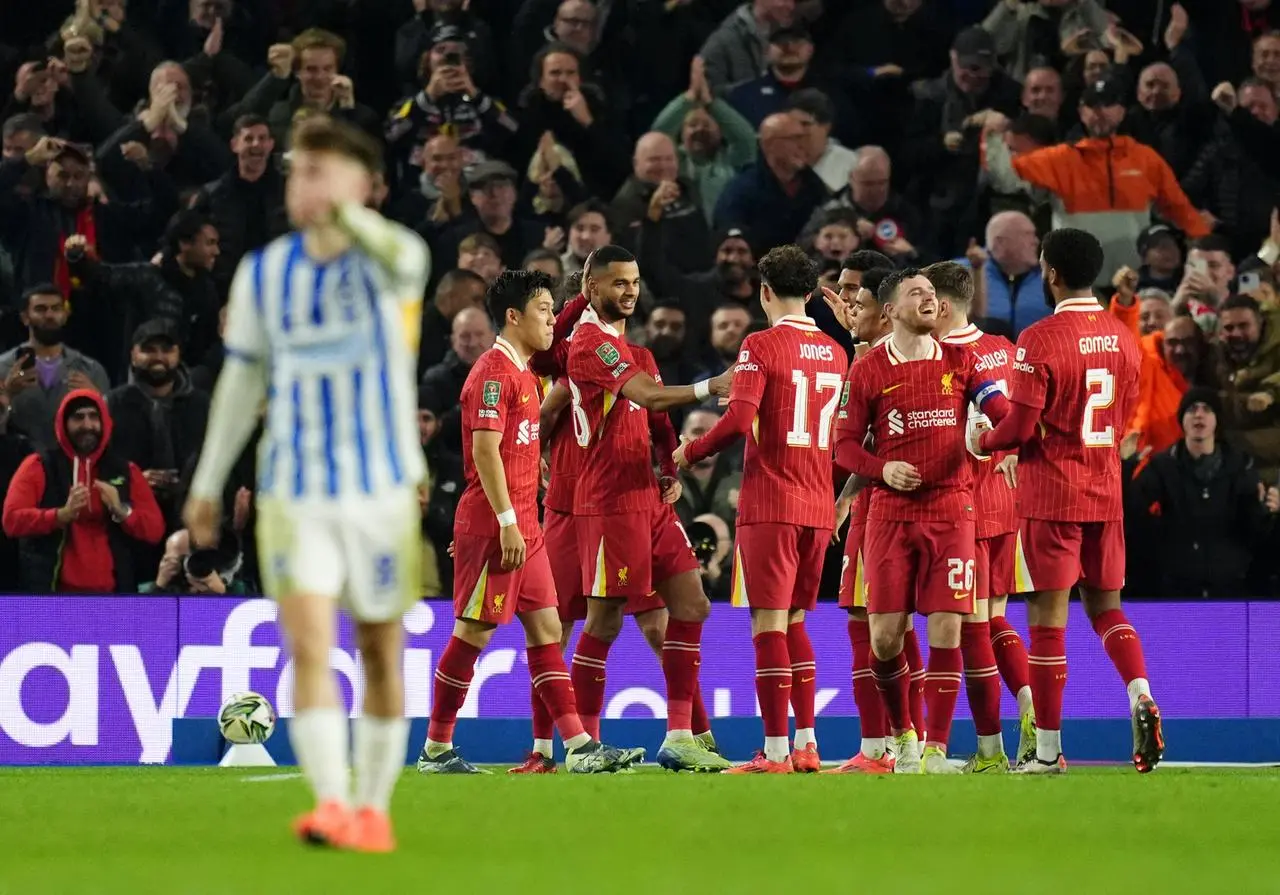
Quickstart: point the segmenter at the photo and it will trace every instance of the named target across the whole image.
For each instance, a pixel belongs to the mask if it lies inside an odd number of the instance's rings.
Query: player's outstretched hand
[[[189,534],[189,539],[193,548],[209,548],[217,545],[221,512],[220,501],[216,500],[189,497],[183,511],[183,520]]]
[[[921,485],[922,479],[918,471],[912,464],[902,461],[887,461],[884,466],[882,475],[885,483],[896,490],[903,491],[913,491]]]
[[[510,525],[500,528],[500,543],[502,554],[502,566],[504,570],[511,571],[522,567],[526,557],[526,545],[517,525]]]
[[[680,438],[680,444],[673,453],[673,461],[679,469],[686,470],[690,469],[691,465],[687,459],[686,454],[686,446],[690,443],[691,439],[687,436],[682,435]]]
[[[679,501],[682,494],[682,484],[678,478],[663,476],[659,481],[662,503],[672,505]],[[672,456],[679,457],[678,464],[684,460],[682,444]],[[681,468],[688,468],[687,465]]]
[[[1016,470],[1018,458],[1017,454],[1009,454],[998,463],[994,467],[996,471],[1003,475],[1009,488],[1016,489],[1017,485],[1017,474]]]

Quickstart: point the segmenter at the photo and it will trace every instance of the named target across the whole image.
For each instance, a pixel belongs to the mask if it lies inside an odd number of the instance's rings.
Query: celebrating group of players
[[[775,248],[760,261],[760,302],[771,326],[746,338],[732,370],[689,386],[663,386],[652,355],[624,338],[638,299],[640,272],[633,256],[611,245],[588,259],[580,293],[553,318],[550,280],[537,272],[508,271],[489,289],[488,306],[502,335],[473,369],[461,394],[467,486],[456,513],[455,632],[438,665],[430,730],[417,767],[424,773],[478,773],[451,745],[452,730],[476,661],[494,627],[518,617],[527,631],[535,747],[515,773],[553,773],[552,730],[560,729],[570,771],[609,772],[626,768],[644,753],[599,744],[607,653],[629,613],[661,658],[668,695],[668,732],[657,759],[666,769],[744,773],[814,772],[821,768],[814,731],[816,661],[803,618],[815,606],[826,548],[848,517],[839,601],[849,611],[854,693],[863,734],[860,752],[830,773],[959,773],[946,757],[952,716],[963,680],[979,738],[968,772],[1008,771],[1000,724],[1000,679],[1017,696],[1021,725],[1016,771],[1039,774],[1064,772],[1060,733],[1068,597],[1078,583],[1086,612],[1129,691],[1135,768],[1148,773],[1164,752],[1160,713],[1149,691],[1140,641],[1119,607],[1125,560],[1117,443],[1136,396],[1140,350],[1130,334],[1099,305],[1091,291],[1103,264],[1100,244],[1085,231],[1062,229],[1047,236],[1043,251],[1044,296],[1056,313],[1024,331],[1015,346],[971,324],[972,272],[957,263],[894,271],[883,256],[863,251],[848,259],[837,291],[822,296],[858,343],[855,362],[804,313],[817,285],[816,267],[797,246]],[[681,494],[676,470],[722,451],[744,436],[746,447],[734,545],[733,601],[750,607],[764,747],[750,762],[733,767],[717,749],[698,685],[701,628],[709,610],[691,547],[671,507]],[[705,436],[678,446],[666,409],[728,394],[728,410]],[[1003,614],[1010,593],[1027,594],[1031,656]],[[539,525],[537,500],[544,432],[552,441],[544,525]],[[586,620],[568,671],[560,655],[576,620]],[[912,620],[926,618],[929,663],[923,668]],[[788,742],[788,707],[797,718],[794,744]]]
[[[664,386],[650,353],[624,340],[639,295],[639,269],[627,251],[609,245],[587,260],[581,294],[554,316],[549,279],[537,272],[507,271],[490,287],[486,300],[502,335],[471,371],[462,394],[466,480],[455,518],[455,628],[436,670],[432,716],[418,766],[422,772],[475,773],[450,742],[479,655],[496,626],[518,616],[527,634],[535,748],[518,773],[551,773],[553,731],[560,730],[571,773],[625,770],[645,754],[598,740],[609,648],[630,613],[660,657],[667,688],[668,732],[657,758],[667,769],[743,773],[816,772],[815,659],[803,616],[815,604],[826,546],[848,517],[840,601],[849,609],[854,691],[864,734],[860,752],[835,772],[955,772],[945,754],[958,689],[965,680],[979,736],[971,771],[1008,768],[1000,738],[999,676],[1016,692],[1022,721],[1019,771],[1062,773],[1061,720],[1068,595],[1079,584],[1085,611],[1129,690],[1135,767],[1147,773],[1161,760],[1164,742],[1137,635],[1118,606],[1124,563],[1117,439],[1133,406],[1138,378],[1138,346],[1093,298],[1103,250],[1089,233],[1063,229],[1044,239],[1042,273],[1053,315],[1022,332],[1016,348],[969,325],[970,274],[955,264],[895,272],[876,253],[854,253],[826,300],[861,345],[855,363],[804,314],[817,280],[814,265],[796,246],[777,248],[762,258],[760,302],[772,326],[747,338],[732,370],[692,385]],[[403,613],[417,599],[418,491],[425,474],[414,421],[412,370],[430,256],[420,237],[368,209],[380,156],[367,137],[344,123],[316,115],[295,128],[285,202],[295,230],[244,258],[232,287],[225,334],[226,356],[184,516],[193,545],[216,544],[227,476],[265,409],[256,502],[265,591],[277,600],[294,670],[294,712],[287,733],[317,802],[293,827],[304,843],[384,853],[397,847],[388,808],[408,747],[402,677]],[[734,599],[750,606],[765,747],[752,761],[734,768],[718,753],[699,688],[700,640],[709,609],[692,549],[671,507],[681,494],[676,470],[727,448],[741,435],[746,447],[734,556]],[[350,728],[330,660],[339,602],[354,618],[366,681],[359,715]],[[727,413],[705,436],[679,446],[665,410],[713,396],[728,397]],[[1002,616],[1009,593],[1027,594],[1031,656]],[[551,438],[550,479],[540,526],[537,501],[544,430]],[[913,614],[927,618],[928,666],[922,669]],[[585,621],[569,670],[562,656],[574,620]],[[789,702],[797,717],[794,751],[787,740]]]

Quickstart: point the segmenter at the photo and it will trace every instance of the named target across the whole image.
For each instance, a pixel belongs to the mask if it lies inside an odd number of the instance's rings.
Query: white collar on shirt
[[[819,330],[812,318],[802,315],[784,315],[776,320],[772,325],[775,326],[788,326],[808,332],[817,332]]]
[[[943,338],[943,342],[954,344],[970,344],[977,341],[984,334],[981,330],[977,328],[975,324],[970,323],[963,327],[953,331]]]
[[[891,338],[887,338],[885,345],[885,350],[892,366],[912,362],[913,359],[908,358],[897,349]],[[931,347],[930,352],[926,357],[915,360],[941,360],[943,353],[940,343],[935,339],[931,339]]]
[[[1054,309],[1054,315],[1063,312],[1099,312],[1103,310],[1102,306],[1093,298],[1079,297],[1081,298],[1074,298],[1066,299],[1056,305]]]
[[[510,342],[506,340],[503,337],[499,336],[495,339],[494,348],[502,353],[516,366],[519,371],[524,372],[526,368],[526,365]]]
[[[622,338],[623,334],[615,326],[606,322],[602,319],[590,304],[584,310],[579,320],[580,323],[584,322],[594,324],[604,331],[616,337]]]

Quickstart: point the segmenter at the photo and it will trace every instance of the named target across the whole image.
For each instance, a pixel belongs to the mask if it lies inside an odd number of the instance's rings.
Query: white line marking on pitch
[[[282,781],[300,778],[304,775],[301,773],[278,773],[280,774],[256,775],[242,778],[242,782],[271,782]]]

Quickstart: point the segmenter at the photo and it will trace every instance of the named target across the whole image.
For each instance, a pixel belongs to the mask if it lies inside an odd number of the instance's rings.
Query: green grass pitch
[[[862,893],[900,894],[1109,893],[1278,893],[1280,886],[1275,810],[1280,801],[1280,771],[1165,768],[1143,778],[1129,769],[1075,768],[1064,778],[978,777],[928,778],[828,776],[740,777],[673,775],[647,768],[634,775],[607,777],[542,776],[420,777],[409,769],[399,783],[393,808],[401,850],[389,857],[311,851],[291,840],[287,824],[310,800],[303,780],[268,769],[109,768],[0,769],[0,895],[127,893],[406,893],[461,892],[467,895],[586,892],[720,895]]]

